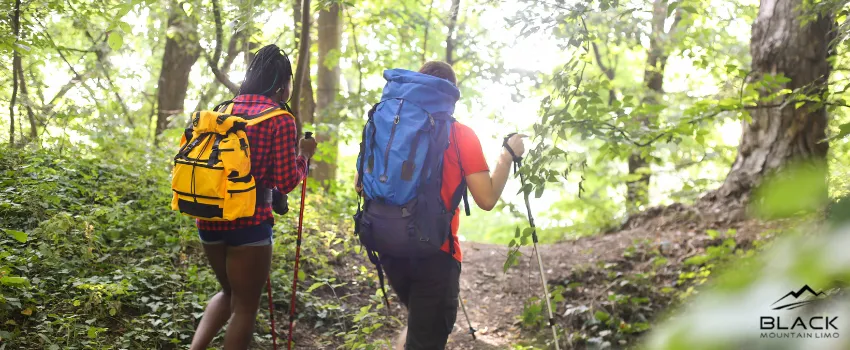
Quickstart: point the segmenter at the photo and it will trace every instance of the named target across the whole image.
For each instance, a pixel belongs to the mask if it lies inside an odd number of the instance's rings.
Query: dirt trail
[[[718,243],[705,234],[705,229],[715,229],[724,233],[728,228],[737,230],[735,237],[738,244],[749,244],[758,234],[778,225],[753,221],[742,221],[735,223],[702,223],[698,221],[681,221],[679,215],[666,214],[644,221],[637,227],[608,234],[540,246],[540,253],[543,258],[551,290],[553,284],[562,283],[567,279],[580,280],[584,283],[583,293],[560,303],[556,306],[556,319],[560,327],[570,327],[570,323],[563,316],[567,304],[594,303],[594,299],[605,299],[610,286],[605,279],[586,277],[575,271],[585,271],[601,264],[621,264],[630,273],[644,272],[649,264],[648,256],[645,261],[624,259],[624,253],[637,242],[648,242],[648,247],[658,247],[675,267],[687,258],[703,252],[705,247]],[[455,329],[450,339],[447,349],[506,349],[523,337],[528,338],[531,334],[523,334],[518,318],[522,312],[524,303],[529,297],[541,295],[541,286],[537,263],[530,247],[522,248],[523,256],[519,265],[510,269],[505,273],[502,268],[509,250],[507,246],[466,242],[461,244],[465,253],[461,279],[461,293],[474,328],[478,330],[476,341],[469,335],[467,323],[462,312],[458,313]],[[667,282],[672,285],[678,276],[672,273]],[[539,334],[546,339],[552,336],[548,331]],[[674,214],[681,214],[677,209]]]
[[[563,294],[565,300],[556,305],[555,321],[564,334],[578,333],[587,337],[597,337],[599,344],[608,343],[614,350],[636,341],[640,331],[626,337],[612,338],[603,326],[588,324],[594,310],[605,310],[615,316],[652,324],[652,317],[669,306],[672,297],[658,291],[665,287],[683,288],[676,284],[685,259],[705,252],[706,247],[719,245],[723,239],[711,238],[705,233],[709,228],[723,233],[728,229],[736,230],[734,237],[738,245],[747,246],[759,234],[781,225],[777,222],[769,223],[723,219],[723,214],[708,219],[704,216],[709,211],[674,205],[631,219],[620,231],[540,246],[540,251],[546,267],[550,290],[575,282],[581,283],[579,287],[572,287]],[[467,322],[460,307],[447,349],[461,350],[480,349],[509,349],[520,342],[541,344],[552,337],[550,331],[535,332],[522,329],[519,319],[528,298],[541,295],[540,278],[536,260],[530,247],[523,247],[519,264],[503,273],[503,266],[509,251],[508,246],[468,242],[461,242],[464,256],[461,278],[461,295],[473,326],[477,331],[475,340],[469,335]],[[611,293],[648,299],[648,304],[622,307],[610,302]],[[401,329],[388,324],[376,337],[393,340]],[[642,286],[628,282],[630,276],[650,275]],[[396,304],[391,311],[400,320],[406,319],[405,310]],[[298,348],[311,349],[334,348],[328,345],[302,343]],[[302,339],[319,340],[315,333],[302,327]],[[369,295],[373,289],[349,292],[355,294]],[[354,257],[359,263],[371,267],[362,257]],[[586,340],[571,340],[569,344],[586,344]],[[584,349],[585,345],[572,345],[565,347]]]
[[[463,272],[461,278],[461,293],[474,328],[477,329],[475,342],[468,333],[468,326],[463,314],[459,312],[454,332],[450,338],[448,349],[505,349],[518,340],[521,335],[517,317],[521,314],[524,302],[530,297],[541,294],[540,278],[536,260],[530,247],[525,247],[520,251],[524,254],[518,265],[503,273],[503,266],[509,250],[507,246],[467,242],[462,244],[464,251]],[[549,245],[540,245],[540,252],[546,268],[547,278],[551,281],[562,279],[575,267],[592,265],[598,261],[607,261],[615,259],[632,243],[632,238],[642,238],[636,231],[624,234],[610,235],[589,238]]]

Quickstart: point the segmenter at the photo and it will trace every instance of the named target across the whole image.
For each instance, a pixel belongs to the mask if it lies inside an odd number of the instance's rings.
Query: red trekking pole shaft
[[[289,332],[287,346],[288,350],[292,349],[293,334],[296,309],[296,298],[301,246],[303,222],[303,218],[305,207],[305,201],[307,186],[307,171],[309,171],[309,159],[302,184],[301,202],[297,232],[295,261],[293,283],[291,291],[291,296],[289,322]],[[312,139],[312,132],[305,132],[305,139]]]
[[[270,274],[267,280],[267,293],[269,301],[269,310],[271,325],[271,333],[273,341],[273,350],[277,350],[276,335],[276,331],[274,315],[274,308],[273,303],[271,283],[270,278]]]

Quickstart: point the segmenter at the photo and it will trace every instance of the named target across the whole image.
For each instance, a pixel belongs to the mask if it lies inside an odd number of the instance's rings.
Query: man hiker
[[[370,120],[363,132],[363,143],[355,182],[356,190],[366,199],[365,209],[356,216],[358,233],[367,251],[376,250],[374,262],[386,275],[399,300],[408,309],[408,323],[396,343],[397,349],[416,350],[444,349],[456,320],[462,257],[457,234],[459,223],[459,201],[465,194],[467,187],[477,205],[488,212],[494,208],[504,189],[514,158],[504,148],[491,174],[478,137],[472,129],[452,118],[455,103],[459,98],[455,73],[449,64],[437,61],[424,63],[418,72],[390,70],[384,73],[388,81],[381,102],[370,113]],[[518,157],[524,154],[523,135],[513,135],[506,143]],[[423,139],[429,139],[428,149],[437,149],[436,166],[429,163],[430,152],[418,151]],[[399,197],[412,182],[420,186],[411,196],[415,198],[408,202]],[[439,192],[440,209],[430,212],[429,196]],[[433,253],[421,253],[427,244],[436,240],[443,243]],[[399,228],[392,222],[423,215],[427,217],[413,219]],[[441,168],[437,176],[428,177],[427,172]],[[419,245],[414,248],[400,247],[412,242]],[[405,128],[412,124],[414,130],[405,135]],[[429,186],[440,186],[433,191],[429,191]],[[387,125],[382,124],[382,118],[387,118]],[[415,123],[421,116],[422,124]],[[444,119],[447,130],[442,129]],[[394,162],[401,165],[393,168]]]
[[[261,295],[269,273],[272,254],[272,228],[274,224],[271,194],[274,188],[283,193],[291,192],[306,175],[308,160],[315,152],[317,142],[313,139],[297,139],[295,118],[283,110],[291,94],[293,72],[288,58],[276,45],[268,45],[258,51],[235,98],[222,105],[216,120],[207,121],[199,116],[195,121],[193,142],[186,142],[175,160],[178,165],[191,167],[183,173],[175,167],[173,185],[175,196],[173,207],[188,215],[200,218],[208,214],[210,220],[197,219],[197,227],[206,257],[222,289],[210,299],[192,341],[190,350],[206,349],[224,325],[228,323],[223,344],[225,350],[247,350],[252,338]],[[252,194],[237,208],[254,214],[227,220],[223,214],[232,209],[232,203],[239,201],[239,196],[256,191],[256,200]],[[198,129],[229,125],[229,117],[243,118],[225,131],[198,133]],[[202,195],[201,191],[211,186],[217,189]],[[232,168],[250,170],[249,174],[242,174]],[[236,135],[246,135],[247,141],[243,138],[229,140]],[[218,171],[224,172],[221,183],[217,179]],[[226,192],[225,198],[216,198],[220,192]],[[222,182],[226,182],[227,190],[220,190]],[[243,157],[244,162],[232,162],[238,157]],[[192,185],[181,185],[181,180]],[[236,190],[229,187],[245,186]]]

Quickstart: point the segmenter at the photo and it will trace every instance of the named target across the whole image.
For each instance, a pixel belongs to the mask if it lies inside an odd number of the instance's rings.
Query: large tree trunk
[[[292,109],[296,117],[297,125],[297,130],[300,136],[302,130],[302,123],[314,123],[314,116],[315,104],[313,96],[313,91],[310,73],[310,55],[311,10],[310,0],[295,0],[293,8],[298,46],[296,69],[294,76],[293,88],[293,92],[291,97]]]
[[[158,107],[155,134],[157,138],[169,125],[169,118],[173,115],[184,113],[184,102],[188,87],[190,70],[200,56],[200,47],[196,30],[196,23],[185,14],[178,3],[172,2],[169,12],[168,30],[174,34],[169,36],[166,42],[158,84]]]
[[[738,154],[724,183],[718,190],[705,197],[709,200],[717,200],[731,204],[746,204],[753,189],[759,185],[764,176],[775,170],[779,170],[792,161],[806,161],[824,165],[829,145],[824,141],[827,122],[827,113],[823,107],[804,105],[798,108],[791,102],[784,107],[759,106],[751,112],[752,123],[744,123]],[[809,86],[813,88],[811,94],[818,95],[825,91],[831,69],[827,59],[831,54],[829,47],[834,22],[832,18],[821,17],[801,27],[800,8],[803,4],[802,0],[761,0],[759,13],[753,25],[750,49],[752,58],[752,79],[759,81],[764,74],[783,74],[792,80],[778,88],[796,89]],[[767,96],[774,91],[761,91],[761,96]]]
[[[448,32],[446,42],[446,63],[452,65],[454,62],[454,54],[456,43],[455,32],[457,24],[459,13],[460,4],[460,0],[452,0],[452,6],[450,10],[450,15],[448,27]]]
[[[318,59],[316,112],[317,116],[317,124],[322,126],[327,132],[317,133],[317,141],[326,144],[330,154],[321,155],[325,161],[316,162],[315,175],[316,179],[325,184],[326,188],[334,181],[337,167],[338,141],[336,137],[339,121],[337,114],[338,108],[335,107],[334,102],[339,94],[340,77],[339,54],[342,30],[340,9],[337,3],[320,12],[318,20]]]
[[[643,101],[648,104],[656,104],[659,97],[664,94],[663,85],[666,63],[669,56],[669,38],[675,31],[678,24],[681,20],[681,12],[678,10],[669,32],[665,31],[668,15],[668,0],[654,0],[653,4],[652,29],[650,36],[650,46],[647,52],[647,58],[644,79],[645,86],[649,91]],[[629,156],[628,161],[629,175],[640,175],[639,180],[627,182],[627,209],[629,213],[634,213],[640,210],[640,206],[648,204],[649,200],[650,179],[651,175],[649,171],[650,165],[646,158],[642,154],[642,149],[638,149]],[[640,120],[644,127],[651,127],[650,120],[653,116],[645,116]]]

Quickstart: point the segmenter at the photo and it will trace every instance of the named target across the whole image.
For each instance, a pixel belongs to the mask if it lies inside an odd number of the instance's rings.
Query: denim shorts
[[[243,228],[231,230],[198,230],[199,236],[203,244],[213,245],[222,244],[229,246],[264,246],[273,244],[273,234],[272,225],[268,223],[264,223],[259,225]]]

